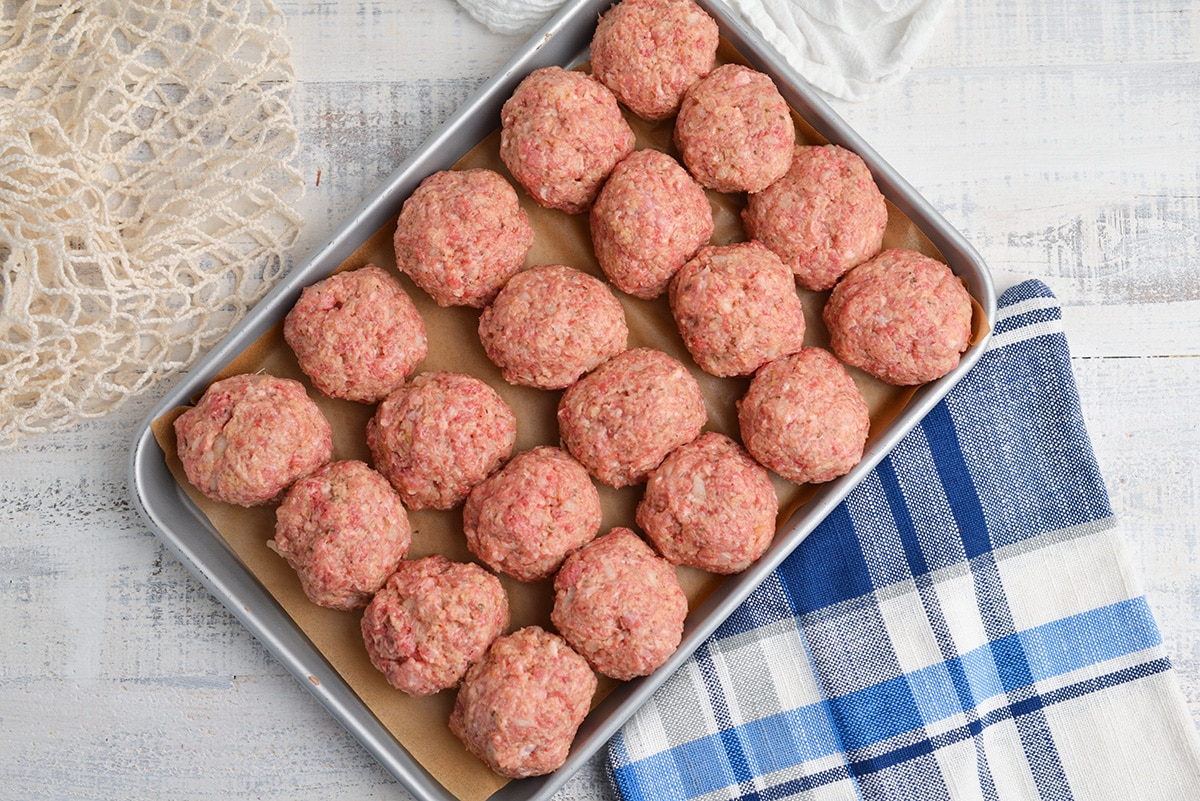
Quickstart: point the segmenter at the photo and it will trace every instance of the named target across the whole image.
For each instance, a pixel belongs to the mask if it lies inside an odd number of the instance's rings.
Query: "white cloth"
[[[549,19],[557,9],[563,5],[565,0],[459,0],[461,6],[465,8],[471,16],[494,32],[504,34],[531,34]]]
[[[950,0],[728,0],[731,4],[797,72],[818,89],[845,100],[858,101],[868,98],[883,87],[896,82],[907,73],[928,42]]]
[[[825,93],[850,101],[864,100],[905,76],[927,44],[950,0],[726,0],[806,81]],[[564,0],[457,0],[475,18],[494,31],[507,34],[532,33],[562,4]]]

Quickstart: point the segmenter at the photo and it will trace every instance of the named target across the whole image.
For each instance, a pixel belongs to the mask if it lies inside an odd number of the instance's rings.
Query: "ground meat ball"
[[[606,362],[565,391],[557,408],[560,433],[569,451],[602,483],[617,488],[643,482],[648,473],[673,449],[697,436],[707,421],[707,412],[698,382],[678,360],[659,350],[635,347]]]
[[[508,599],[499,580],[477,564],[453,562],[442,555],[434,555],[415,561],[402,563],[365,609],[361,622],[361,629],[366,649],[373,665],[384,674],[389,684],[414,697],[426,696],[458,685],[470,666],[481,658],[491,643],[507,629],[510,620]]]
[[[823,312],[833,350],[844,362],[862,369],[893,385],[914,385],[933,380],[953,370],[969,343],[971,333],[972,303],[964,284],[945,264],[914,251],[890,248],[874,259],[853,269],[833,290]]]
[[[469,549],[490,567],[525,582],[541,580],[553,575],[566,556],[597,536],[601,523],[602,511],[598,493],[586,470],[566,452],[558,448],[542,446],[518,454],[499,471],[475,487],[468,496],[463,511],[463,527]]]
[[[817,291],[830,289],[845,272],[880,252],[888,216],[886,202],[865,163],[857,154],[834,145],[796,147],[791,166],[782,178],[749,198],[742,215],[747,234],[778,253],[804,287]]]
[[[504,379],[510,383],[544,389],[562,389],[599,364],[627,348],[628,331],[623,306],[607,285],[593,276],[563,265],[542,265],[518,274],[508,282],[491,305],[482,312],[478,328],[480,339],[489,358],[501,368]]]
[[[293,483],[276,512],[275,537],[268,545],[288,562],[297,573],[304,592],[312,602],[328,608],[346,610],[363,607],[405,557],[411,544],[411,530],[407,514],[398,496],[387,480],[365,463],[358,461],[336,461]]]
[[[714,67],[719,38],[717,23],[692,0],[623,0],[601,17],[591,42],[590,54],[592,73],[638,116],[652,120],[664,119],[677,112],[684,93],[694,82],[708,74]]]
[[[618,162],[635,148],[635,135],[621,114],[616,98],[604,85],[585,73],[554,66],[535,70],[521,82],[502,108],[500,156],[514,177],[540,205],[574,214],[588,210],[601,184]]]
[[[513,187],[499,173],[486,169],[438,171],[423,180],[402,207],[394,236],[394,244],[398,268],[405,273],[440,306],[466,306],[481,308],[489,302],[509,278],[521,269],[534,238],[534,231]]]
[[[385,399],[367,425],[366,440],[377,470],[387,476],[409,509],[449,509],[461,503],[471,488],[497,469],[511,455],[516,433],[516,414],[492,388],[477,378],[457,373],[439,371],[420,374]]]
[[[731,574],[743,570],[760,557],[773,539],[778,511],[778,500],[768,472],[736,442],[723,434],[708,432],[672,452],[649,477],[643,498],[637,507],[636,520],[656,548],[668,561],[720,574]]]
[[[644,149],[631,154],[618,164],[601,190],[591,211],[590,224],[594,253],[602,269],[614,285],[622,291],[644,299],[654,298],[662,293],[673,274],[711,238],[714,228],[712,208],[703,190],[680,164],[667,154],[651,149]]]
[[[598,682],[586,661],[559,636],[532,625],[497,639],[479,662],[469,669],[458,693],[449,724],[452,732],[475,754],[501,775],[517,778],[547,774],[564,764],[576,733],[588,711]]]
[[[791,161],[795,140],[795,127],[788,106],[769,77],[765,74],[737,64],[724,64],[690,88],[684,98],[676,122],[674,134],[683,162],[702,185],[723,192],[759,192],[786,173]]]
[[[570,644],[600,673],[622,681],[649,674],[661,665],[678,647],[688,609],[687,600],[672,565],[657,554],[629,528],[617,527],[567,558],[555,579],[555,600],[551,618],[554,625]]]
[[[332,459],[332,427],[298,381],[261,374],[241,374],[215,382],[208,388],[196,406],[182,413],[174,422],[178,455],[188,480],[209,499],[248,507],[274,502],[293,481]]]
[[[740,430],[745,447],[759,462],[793,483],[823,482],[844,474],[860,461],[870,424],[867,403],[842,364],[829,351],[808,346],[799,352],[764,365],[754,377],[746,394],[738,404]]]
[[[806,327],[802,302],[796,291],[793,276],[776,254],[756,241],[724,246],[705,247],[677,273],[670,285],[670,307],[684,343],[698,365],[708,373],[723,377],[749,375],[766,362],[801,349]]]
[[[333,275],[304,289],[299,300],[285,318],[283,331],[285,340],[295,353],[300,367],[318,391],[330,397],[368,403],[376,403],[404,382],[427,353],[426,329],[417,308],[398,282],[382,268],[369,264],[362,268]]]

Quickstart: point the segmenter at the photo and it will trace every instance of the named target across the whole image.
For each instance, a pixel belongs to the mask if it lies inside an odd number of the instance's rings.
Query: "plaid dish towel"
[[[1058,303],[1045,284],[1030,280],[1003,293],[991,345],[981,361],[621,730],[609,745],[609,774],[623,801],[750,799],[1075,799],[1193,801],[1200,797],[1200,744],[1146,601],[1130,584],[1105,490],[1082,420]]]

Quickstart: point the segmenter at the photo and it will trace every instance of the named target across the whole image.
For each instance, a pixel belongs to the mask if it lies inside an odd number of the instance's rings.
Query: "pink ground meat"
[[[502,108],[500,156],[514,177],[540,205],[574,214],[589,209],[602,183],[617,163],[635,148],[635,137],[611,91],[588,74],[555,66],[535,70],[521,82]]]
[[[647,675],[659,667],[678,647],[688,609],[687,600],[672,565],[657,554],[629,528],[617,527],[568,557],[555,579],[555,601],[551,618],[554,625],[572,646],[600,673],[621,680]]]
[[[524,582],[538,581],[549,577],[558,569],[565,557],[595,537],[601,525],[602,512],[599,495],[586,470],[566,452],[558,448],[543,446],[517,454],[499,471],[472,489],[463,508],[463,527],[469,549],[488,566]]]
[[[621,291],[646,299],[657,297],[664,291],[672,275],[710,239],[714,230],[713,211],[704,190],[676,160],[661,151],[645,149],[632,153],[618,164],[599,193],[590,215],[590,228],[595,256],[610,281]]]
[[[398,218],[394,241],[398,269],[405,273],[440,306],[466,306],[480,308],[490,301],[508,279],[522,268],[534,238],[534,231],[513,187],[499,173],[486,169],[438,171],[425,179],[405,202]]]
[[[373,263],[361,268],[335,274],[304,289],[298,301],[285,318],[283,331],[285,340],[296,355],[299,365],[317,390],[326,396],[373,404],[402,384],[426,355],[427,345],[425,325],[415,305],[399,283],[387,272]]]
[[[411,530],[407,514],[397,494],[385,478],[363,462],[350,460],[332,462],[293,483],[276,512],[275,538],[267,544],[288,562],[298,575],[303,591],[314,604],[343,611],[364,606],[404,558],[411,544]]]
[[[750,375],[766,362],[800,349],[803,345],[806,326],[802,302],[796,291],[794,277],[776,254],[757,242],[746,242],[732,245],[705,247],[676,274],[670,285],[670,307],[684,343],[698,365],[708,373],[723,377]]]
[[[542,265],[525,271],[513,277],[481,315],[478,328],[480,339],[488,356],[501,370],[505,380],[513,384],[546,389],[562,389],[602,362],[626,349],[629,334],[622,304],[605,283],[590,275],[564,265]]]
[[[818,291],[830,289],[850,268],[880,253],[888,218],[886,202],[865,163],[856,153],[834,145],[796,147],[791,166],[782,178],[749,198],[742,215],[747,234],[779,254],[805,288]]]
[[[754,377],[746,394],[738,403],[739,424],[744,445],[755,459],[784,478],[797,484],[823,482],[844,474],[860,461],[870,425],[867,403],[843,365],[830,352],[814,347],[808,348],[765,365]]]
[[[569,451],[602,483],[617,488],[643,482],[647,474],[674,448],[695,438],[708,420],[700,385],[683,364],[667,354],[651,348],[633,348],[611,359],[567,389],[560,400],[558,414],[560,434]]]
[[[471,665],[480,660],[490,644],[506,630],[510,621],[508,600],[499,579],[475,563],[456,563],[439,554],[401,564],[366,607],[361,622],[364,644],[373,665],[384,674],[389,684],[416,698],[457,686]]]
[[[479,379],[459,373],[438,371],[419,374],[385,399],[367,425],[366,440],[376,468],[387,477],[410,509],[450,509],[462,502],[471,488],[496,470],[511,455],[516,435],[516,415],[495,390]]]
[[[791,162],[795,140],[795,127],[789,108],[770,78],[765,74],[737,64],[723,64],[690,88],[684,98],[675,125],[674,136],[685,166],[702,185],[721,192],[759,192],[784,175]]]
[[[739,444],[723,434],[708,432],[672,452],[649,477],[643,497],[636,510],[636,520],[660,554],[673,564],[686,565],[719,574],[739,573],[761,556],[775,536],[778,500],[768,472]]]
[[[565,762],[576,733],[588,711],[598,682],[586,661],[559,636],[532,625],[496,639],[481,661],[469,669],[457,696],[450,720],[450,730],[477,756],[503,777],[520,778],[550,773]]]
[[[823,312],[833,351],[845,362],[894,385],[916,385],[941,377],[957,366],[971,339],[972,299],[962,281],[944,264],[914,251],[891,248],[849,272],[831,294]]]
[[[332,427],[298,381],[262,374],[240,374],[213,383],[194,407],[182,413],[174,422],[178,455],[189,482],[212,500],[250,507],[274,502],[293,481],[328,462],[332,456]]]
[[[592,72],[603,83],[631,110],[640,117],[652,120],[664,119],[677,112],[683,95],[690,86],[714,69],[719,37],[718,24],[692,0],[623,0],[600,17],[590,48]]]

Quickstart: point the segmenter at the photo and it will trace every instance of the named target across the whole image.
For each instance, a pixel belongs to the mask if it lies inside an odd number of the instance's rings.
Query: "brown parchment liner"
[[[308,602],[292,569],[265,545],[274,534],[275,506],[247,509],[210,501],[188,483],[179,463],[172,421],[187,407],[181,407],[155,421],[153,431],[174,476],[258,580],[263,584],[368,707],[419,763],[460,800],[482,801],[508,782],[464,749],[446,726],[455,697],[453,689],[416,700],[391,687],[369,661],[360,634],[361,611],[337,612]],[[497,389],[518,415],[516,452],[541,444],[560,445],[555,412],[561,393],[508,385],[485,355],[477,335],[478,310],[440,307],[396,269],[392,240],[394,219],[360,246],[338,269],[353,269],[372,262],[395,274],[419,308],[427,326],[429,353],[417,370],[451,370],[478,376]],[[647,345],[663,350],[686,363],[701,384],[710,418],[706,429],[720,431],[739,440],[735,403],[747,390],[749,379],[719,379],[702,372],[688,355],[671,317],[666,295],[649,302],[616,292],[624,306],[630,330],[630,347]],[[281,320],[221,372],[218,378],[245,372],[260,372],[301,380],[334,427],[334,458],[370,461],[363,432],[375,406],[325,398],[313,389],[284,341]],[[526,265],[562,263],[604,278],[592,252],[587,214],[572,216],[538,207],[513,179],[498,156],[498,129],[460,160],[454,168],[487,167],[502,173],[515,187],[537,233]],[[438,553],[459,561],[476,561],[465,545],[460,508],[450,511],[409,511],[414,531],[410,559]],[[552,580],[527,585],[501,575],[512,608],[511,630],[535,623],[551,630]],[[855,368],[849,371],[869,402],[873,438],[901,412],[915,389],[891,387]],[[746,196],[708,192],[716,223],[712,244],[722,245],[745,240],[739,214]],[[601,532],[618,525],[634,527],[634,509],[641,495],[641,486],[616,490],[598,484],[604,513]],[[884,247],[906,247],[945,261],[922,232],[890,203]],[[640,148],[650,147],[679,156],[672,142],[673,119],[650,124],[626,112]],[[676,570],[693,609],[719,587],[724,578],[682,566]],[[820,312],[828,294],[800,289],[807,320],[806,344],[829,347]],[[793,485],[771,474],[780,502],[779,524],[813,495],[815,487]],[[798,141],[811,145],[826,142],[794,112]],[[981,306],[975,301],[972,345],[989,329]],[[602,675],[593,706],[617,685]],[[743,61],[723,39],[718,61]]]

